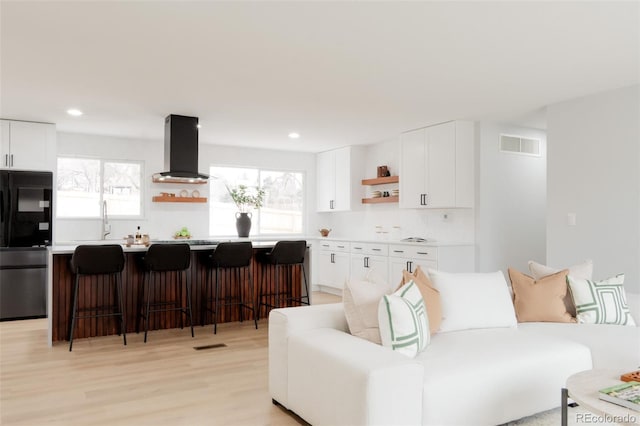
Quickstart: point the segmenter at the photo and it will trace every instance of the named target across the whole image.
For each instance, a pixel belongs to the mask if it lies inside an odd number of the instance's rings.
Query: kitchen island
[[[48,248],[48,339],[49,345],[59,341],[69,341],[74,276],[69,263],[76,245],[57,245]],[[125,265],[122,275],[123,300],[127,333],[134,333],[139,320],[139,310],[145,274],[142,259],[148,248],[143,245],[134,245],[127,247],[123,245],[125,256]],[[187,273],[187,279],[191,286],[191,301],[194,325],[199,325],[203,317],[205,325],[213,323],[212,313],[208,312],[204,316],[202,307],[205,296],[207,269],[207,257],[216,247],[217,241],[198,240],[191,243],[191,265]],[[275,241],[253,241],[254,253],[251,265],[254,286],[252,300],[257,305],[261,282],[264,278],[265,293],[273,292],[275,281],[275,268],[270,265],[265,267],[256,261],[256,255],[263,251],[268,251],[274,246]],[[92,285],[80,285],[78,305],[94,307],[113,304],[115,294],[105,277],[91,277]],[[79,320],[76,326],[75,338],[81,338],[118,334],[119,320],[114,317]],[[180,314],[175,312],[160,312],[149,317],[149,330],[176,328],[180,326]],[[289,274],[280,273],[281,278],[295,284],[288,289],[291,297],[298,299],[306,295],[303,281],[302,268],[297,266],[292,268]],[[155,288],[155,295],[156,300],[172,299],[176,290],[175,282],[178,277],[176,273],[167,273]],[[226,296],[236,296],[238,287],[234,274],[224,271],[220,275],[221,289],[221,301]],[[237,306],[221,307],[218,316],[218,323],[239,321],[240,317]],[[307,249],[305,265],[309,289],[311,289],[310,272],[310,253]],[[259,318],[267,318],[269,309],[263,306],[259,314]],[[248,294],[248,280],[243,278],[243,294]],[[253,321],[251,312],[244,310],[244,320]],[[197,332],[213,333],[210,327],[196,329]],[[118,241],[100,241],[101,244],[118,243]],[[182,292],[185,298],[187,292]]]

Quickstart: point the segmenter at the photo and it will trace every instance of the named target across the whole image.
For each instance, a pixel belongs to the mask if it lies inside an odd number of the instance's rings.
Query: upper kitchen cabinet
[[[361,189],[359,185],[362,173],[361,160],[362,156],[360,147],[346,147],[324,152],[317,154],[316,172],[317,188],[317,212],[344,211],[349,210],[360,204],[359,196]]]
[[[7,120],[0,120],[0,152],[1,156],[0,167],[17,169],[54,171],[56,167],[56,130],[54,124]]]
[[[403,133],[401,137],[400,172],[400,194],[399,205],[403,208],[472,208],[474,201],[473,159],[474,139],[473,122],[454,121]]]

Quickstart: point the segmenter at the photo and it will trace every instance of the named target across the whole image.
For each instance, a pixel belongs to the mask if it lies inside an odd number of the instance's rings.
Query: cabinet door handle
[[[10,166],[13,167],[14,163],[13,159],[14,157],[14,156],[12,153],[10,157],[11,158],[11,162]]]
[[[365,257],[364,260],[364,266],[365,268],[369,268],[369,257]]]
[[[9,165],[8,154],[5,154],[5,160],[4,165],[8,167]]]
[[[353,247],[354,250],[362,250],[362,247]]]
[[[379,248],[372,248],[372,251],[381,251],[381,249]]]
[[[407,267],[408,272],[412,273],[413,272],[412,269],[412,263],[413,263],[412,261],[408,261],[407,263],[408,269]]]
[[[416,252],[417,254],[422,255],[427,255],[430,253],[426,252]]]
[[[334,258],[335,254],[333,253],[331,253],[330,259],[330,263],[335,263],[335,256]]]
[[[334,200],[330,200],[330,209],[334,209]]]
[[[424,204],[425,206],[429,204],[428,203],[427,194],[424,194]]]
[[[394,253],[404,253],[404,251],[402,250],[393,250]]]
[[[346,247],[343,245],[338,245],[337,247],[342,249]]]

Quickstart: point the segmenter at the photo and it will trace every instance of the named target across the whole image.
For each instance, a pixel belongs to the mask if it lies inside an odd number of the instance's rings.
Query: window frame
[[[302,182],[303,186],[302,191],[301,222],[301,229],[299,233],[264,233],[260,232],[261,220],[261,208],[252,217],[252,230],[250,237],[260,238],[264,237],[293,236],[297,237],[306,235],[307,217],[307,198],[308,194],[307,185],[307,174],[305,170],[299,169],[280,168],[272,167],[262,167],[247,165],[209,164],[210,179],[218,179],[212,172],[212,168],[216,167],[225,168],[248,169],[256,170],[258,173],[258,182],[260,185],[261,179],[261,172],[268,172],[299,173],[302,177]],[[209,222],[209,233],[211,233],[211,214],[212,208],[210,205],[208,218]],[[216,235],[222,237],[226,237],[230,236],[237,237],[237,233],[232,233]],[[211,201],[211,192],[209,196]]]
[[[122,220],[145,219],[145,207],[144,196],[146,189],[144,178],[145,176],[145,160],[140,160],[118,159],[77,155],[59,155],[56,157],[56,205],[58,199],[57,177],[58,173],[58,160],[62,158],[66,159],[85,160],[96,160],[100,162],[99,169],[100,181],[99,206],[102,206],[104,200],[104,177],[105,163],[125,163],[138,164],[140,167],[140,215],[121,215],[108,213],[109,220]],[[103,212],[101,207],[99,207],[99,214],[96,216],[58,216],[57,204],[55,211],[56,219],[65,220],[99,220],[103,219]]]

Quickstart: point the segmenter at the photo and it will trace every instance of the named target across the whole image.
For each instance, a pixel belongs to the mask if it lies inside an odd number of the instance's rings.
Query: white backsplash
[[[417,209],[400,209],[396,206],[389,207],[373,206],[367,206],[367,208],[350,212],[338,212],[318,214],[319,227],[332,228],[331,237],[373,240],[381,239],[391,241],[409,237],[419,237],[449,242],[474,242],[474,209],[423,210]],[[384,233],[380,234],[377,227],[381,227]],[[394,230],[394,227],[400,227],[400,231]],[[447,219],[443,218],[446,213]]]

